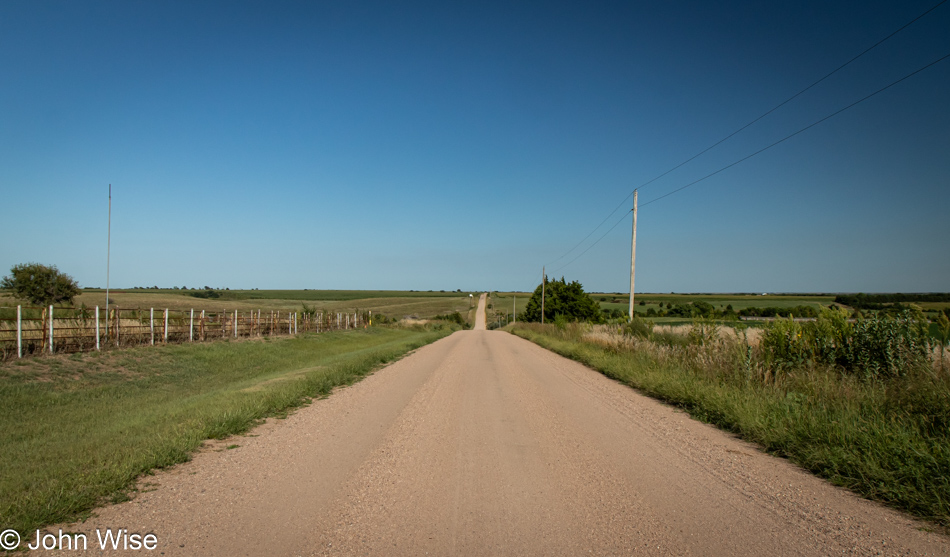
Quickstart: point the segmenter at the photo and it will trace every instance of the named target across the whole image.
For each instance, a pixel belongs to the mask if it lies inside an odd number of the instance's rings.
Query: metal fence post
[[[54,354],[54,335],[53,312],[53,307],[51,304],[49,307],[49,348],[50,354]]]
[[[150,327],[151,341],[151,345],[154,345],[154,308],[150,308]]]
[[[190,311],[189,337],[189,341],[193,343],[194,323],[194,312],[193,307]]]
[[[234,338],[238,338],[238,312],[239,311],[235,310],[234,315],[234,323],[233,328],[234,334]]]
[[[99,306],[96,306],[96,315],[95,319],[96,327],[96,350],[99,351],[100,349],[100,325],[99,310]]]
[[[164,312],[164,342],[167,343],[168,339],[168,311],[170,311],[166,308]]]
[[[17,307],[17,338],[18,358],[22,358],[22,309],[19,304]]]

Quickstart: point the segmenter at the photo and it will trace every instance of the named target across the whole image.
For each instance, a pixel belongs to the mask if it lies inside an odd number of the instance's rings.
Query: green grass
[[[818,475],[865,496],[945,526],[950,525],[950,376],[945,372],[920,371],[892,380],[863,380],[826,367],[812,367],[771,374],[757,366],[743,366],[745,350],[741,344],[719,345],[719,349],[661,348],[646,340],[622,347],[582,339],[572,325],[564,331],[534,324],[515,326],[511,331],[559,354],[569,357],[654,397],[685,409],[694,417],[731,431],[775,454],[786,457]]]
[[[295,338],[179,345],[29,359],[0,366],[0,499],[0,525],[25,532],[50,524],[75,519],[102,502],[124,499],[140,475],[187,460],[203,441],[244,432],[267,416],[279,416],[311,399],[328,394],[336,386],[350,383],[411,350],[449,334],[452,328],[441,326],[432,329],[372,328],[365,330],[301,335]]]

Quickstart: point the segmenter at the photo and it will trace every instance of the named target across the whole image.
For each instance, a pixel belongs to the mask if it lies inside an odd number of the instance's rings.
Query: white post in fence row
[[[259,309],[257,313],[257,326],[258,336],[262,336],[261,325],[261,310]]]
[[[193,307],[190,311],[190,315],[189,336],[189,341],[193,343],[194,337],[193,339],[194,327],[194,312]]]
[[[20,304],[17,307],[17,338],[18,358],[22,358],[22,310]]]
[[[293,334],[293,321],[289,312],[288,314],[288,333],[289,335]]]
[[[151,341],[151,345],[154,345],[154,308],[150,308],[150,327]]]
[[[238,312],[239,311],[235,310],[234,317],[234,324],[233,328],[234,332],[234,338],[237,338],[238,334]]]
[[[54,336],[53,313],[53,307],[51,304],[49,307],[49,351],[51,355],[54,351]]]
[[[297,334],[298,332],[297,314],[295,311],[294,316],[294,334]]]
[[[99,306],[96,306],[95,320],[96,332],[96,350],[99,351],[100,349],[100,325],[99,310]]]
[[[168,339],[168,311],[170,311],[166,308],[164,312],[164,342],[167,343]]]

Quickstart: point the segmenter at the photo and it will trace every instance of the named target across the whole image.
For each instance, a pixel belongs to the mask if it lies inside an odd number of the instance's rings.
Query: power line
[[[852,63],[891,38],[949,0],[942,0],[935,5],[887,36],[877,42],[827,74],[748,123],[696,154],[639,186],[640,189],[667,175],[716,147],[754,124],[817,85]]]
[[[888,35],[867,48],[816,81],[807,86],[761,115],[699,152],[657,176],[641,184],[639,188],[646,186],[680,168],[733,137],[806,92],[860,58],[896,35],[948,1],[942,0]],[[625,204],[632,194],[630,193],[587,235],[575,245],[557,258],[547,264],[550,265],[562,259],[574,251],[586,241]],[[581,255],[587,252],[596,242],[583,251]],[[661,198],[657,198],[643,205],[646,205]],[[558,268],[565,268],[570,262]],[[680,189],[688,187],[694,184],[689,184]],[[579,256],[574,258],[571,262],[576,260]],[[725,170],[727,167],[719,170]]]
[[[916,70],[870,94],[804,127],[765,147],[696,180],[642,204],[641,208],[690,187],[711,177],[723,171],[739,164],[825,121],[865,101],[913,76],[950,57],[949,53]]]
[[[641,208],[688,188],[711,177],[743,162],[794,137],[823,122],[865,101],[950,57],[949,53],[875,91],[856,101],[802,128],[769,145],[692,182],[640,205]],[[602,240],[627,217],[625,216],[619,220],[605,233],[583,251],[570,261],[552,272],[556,272],[568,266],[585,254]]]
[[[567,263],[556,269],[551,273],[555,273],[565,268],[571,264],[585,254],[602,240],[613,230],[622,222],[627,218],[628,212],[600,237],[583,251]]]
[[[592,231],[573,247],[556,259],[546,264],[550,265],[562,259],[580,246],[588,239],[609,219],[620,209],[633,194],[631,192],[612,210]]]

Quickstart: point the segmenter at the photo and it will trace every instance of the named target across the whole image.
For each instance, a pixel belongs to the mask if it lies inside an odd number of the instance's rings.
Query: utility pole
[[[629,315],[629,318],[632,320],[634,316],[634,292],[635,270],[636,244],[637,220],[637,207],[638,193],[636,188],[633,193],[633,207],[632,211],[633,215],[632,234],[631,260],[630,277]]]
[[[541,323],[544,324],[544,311],[545,291],[546,275],[544,265],[542,268],[542,291],[541,314]]]
[[[105,307],[106,311],[106,322],[107,340],[110,331],[109,326],[110,321],[109,318],[109,284],[110,268],[111,246],[111,184],[109,184],[108,218],[107,241],[107,269],[106,292],[106,303]]]

